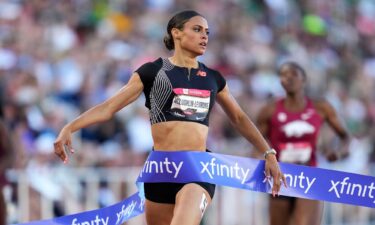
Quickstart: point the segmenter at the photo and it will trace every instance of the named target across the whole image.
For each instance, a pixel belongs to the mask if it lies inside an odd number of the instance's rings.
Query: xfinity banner
[[[165,152],[155,151],[150,154],[143,167],[137,180],[137,184],[139,187],[139,192],[124,200],[114,205],[104,208],[56,218],[49,220],[31,222],[24,225],[32,225],[36,224],[45,225],[118,225],[123,223],[131,218],[144,212],[144,200],[143,187],[142,183],[147,182],[172,182],[181,183],[197,181],[213,183],[219,185],[256,191],[270,193],[272,188],[272,180],[265,179],[264,170],[264,160],[260,160],[212,153],[200,152]],[[288,188],[282,187],[280,194],[283,195],[318,200],[342,203],[375,208],[375,177],[310,167],[284,163],[279,164],[286,178]]]
[[[200,181],[249,190],[270,193],[273,180],[266,180],[264,173],[264,160],[260,160],[235,156],[200,152],[153,152],[147,160],[138,178],[137,182],[183,182]],[[282,187],[280,194],[283,195],[318,200],[350,204],[375,208],[375,177],[318,168],[284,163],[280,163],[280,167],[286,178],[288,188]]]
[[[144,211],[144,199],[137,193],[122,201],[111,206],[100,209],[64,216],[52,219],[51,220],[35,221],[28,223],[24,223],[21,225],[120,225],[127,221],[131,218],[143,213]]]

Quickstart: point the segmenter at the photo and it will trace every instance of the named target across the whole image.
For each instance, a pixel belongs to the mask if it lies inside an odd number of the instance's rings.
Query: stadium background
[[[75,155],[68,165],[63,165],[53,153],[53,142],[60,128],[68,121],[90,107],[106,99],[125,84],[134,70],[143,63],[168,54],[162,42],[168,20],[174,12],[188,8],[197,10],[207,18],[210,27],[209,50],[200,60],[211,67],[220,70],[227,80],[233,94],[251,118],[255,119],[260,107],[272,96],[280,96],[283,92],[275,72],[277,65],[288,59],[297,61],[306,69],[308,77],[308,93],[315,97],[324,97],[332,103],[355,138],[350,147],[351,154],[349,158],[340,162],[329,164],[324,160],[324,150],[335,146],[336,140],[328,129],[323,129],[320,141],[321,156],[320,161],[322,167],[370,175],[374,175],[375,145],[375,0],[265,0],[261,1],[229,0],[52,0],[0,0],[0,88],[2,100],[5,105],[5,118],[11,129],[11,134],[17,156],[13,169],[8,172],[11,183],[4,189],[7,198],[10,223],[15,223],[50,218],[109,205],[135,192],[133,183],[139,167],[152,146],[147,112],[142,98],[131,106],[119,112],[111,121],[84,129],[74,136]],[[265,194],[219,188],[217,198],[205,219],[205,224],[267,224],[267,203]],[[251,146],[233,130],[220,108],[215,108],[210,123],[209,148],[216,152],[246,156],[257,156]],[[367,208],[328,203],[325,211],[324,224],[375,224],[375,211]],[[145,224],[141,217],[128,224]]]

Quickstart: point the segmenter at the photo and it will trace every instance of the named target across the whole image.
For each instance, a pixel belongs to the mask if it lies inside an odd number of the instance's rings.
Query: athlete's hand
[[[74,153],[74,149],[72,148],[72,144],[71,139],[72,141],[71,135],[71,131],[67,128],[64,127],[59,134],[54,143],[54,151],[57,156],[65,163],[69,162],[68,161],[68,153]]]
[[[340,157],[338,153],[335,151],[328,151],[326,154],[326,158],[329,162],[333,162],[337,161]]]
[[[334,162],[338,160],[341,160],[347,158],[349,156],[349,152],[345,150],[341,151],[340,152],[331,150],[332,151],[329,151],[325,154],[326,158],[329,162]]]
[[[275,155],[271,154],[269,154],[266,156],[265,163],[265,171],[266,179],[271,179],[271,176],[273,179],[272,194],[274,198],[279,193],[281,186],[282,182],[286,188],[287,186],[287,185],[285,177],[281,171],[280,169]]]

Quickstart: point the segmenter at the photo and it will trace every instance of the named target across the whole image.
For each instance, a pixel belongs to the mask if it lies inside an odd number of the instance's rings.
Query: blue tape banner
[[[35,221],[27,223],[22,223],[22,225],[119,225],[140,214],[144,213],[144,198],[137,192],[130,197],[122,201],[111,206],[95,210],[60,217],[49,220]]]
[[[199,181],[212,183],[225,186],[244,189],[261,192],[271,193],[272,181],[265,180],[264,171],[264,160],[260,160],[235,156],[201,152],[156,152],[151,154],[145,163],[137,182],[184,182]],[[375,208],[375,177],[306,166],[284,163],[280,163],[280,167],[286,178],[288,188],[281,187],[280,195],[349,204],[368,207]]]
[[[93,224],[100,225],[118,225],[144,212],[144,203],[143,182],[170,182],[181,183],[197,181],[206,182],[231,187],[244,189],[261,192],[270,193],[272,188],[272,180],[266,180],[264,173],[264,160],[260,160],[235,156],[212,153],[200,152],[169,152],[155,151],[150,154],[143,167],[137,180],[139,191],[130,197],[118,203],[108,207],[47,220],[24,223],[24,225],[89,225]],[[281,195],[333,202],[342,203],[375,208],[375,177],[318,168],[297,165],[284,163],[279,164],[287,180],[288,188],[281,187]]]

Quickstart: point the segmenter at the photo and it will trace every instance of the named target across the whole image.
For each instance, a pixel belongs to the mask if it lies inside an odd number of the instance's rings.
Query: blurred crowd
[[[169,54],[162,41],[169,18],[177,11],[189,8],[196,10],[207,18],[210,29],[208,50],[199,60],[220,71],[226,79],[233,95],[254,121],[260,108],[270,98],[284,95],[276,71],[278,65],[287,60],[297,61],[305,68],[308,78],[308,92],[310,96],[328,99],[338,111],[354,138],[351,149],[351,155],[346,161],[351,167],[352,172],[374,175],[375,171],[370,168],[375,159],[375,2],[371,0],[266,0],[258,1],[236,0],[5,0],[0,0],[0,89],[4,112],[4,118],[10,129],[17,157],[14,168],[39,173],[62,164],[53,153],[53,142],[63,125],[84,111],[112,95],[126,83],[134,70],[144,63]],[[75,135],[73,143],[76,153],[68,164],[73,167],[113,167],[142,165],[144,158],[152,148],[148,112],[144,106],[143,96],[138,101],[121,111],[110,121],[84,129]],[[209,146],[213,151],[248,156],[252,147],[235,132],[219,108],[215,108],[210,120]],[[322,149],[332,147],[334,140],[328,130],[321,142]],[[43,192],[43,182],[35,182],[35,188]]]

